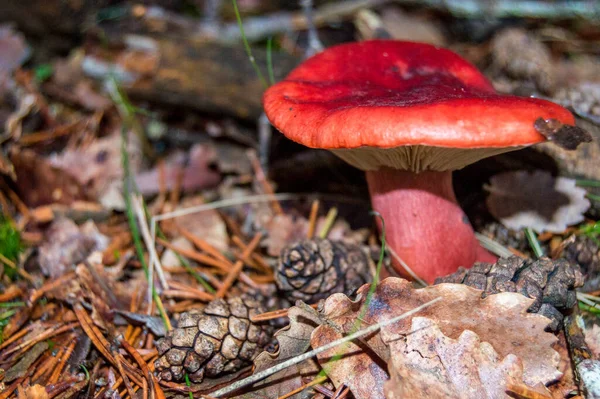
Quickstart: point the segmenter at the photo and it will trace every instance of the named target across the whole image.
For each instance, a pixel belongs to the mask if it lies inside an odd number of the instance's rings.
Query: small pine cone
[[[435,284],[446,283],[461,283],[484,291],[482,297],[503,292],[517,292],[535,300],[528,310],[529,312],[541,314],[553,321],[546,329],[555,332],[560,328],[563,318],[561,311],[566,311],[574,307],[577,302],[575,288],[583,286],[583,277],[578,266],[564,259],[553,260],[546,258],[535,260],[526,260],[515,256],[505,259],[499,259],[495,264],[483,263],[477,263],[470,269],[461,268],[453,274],[436,279]]]
[[[155,362],[155,368],[161,379],[169,381],[182,381],[186,372],[192,382],[199,383],[206,377],[215,377],[222,373],[234,372],[247,365],[271,342],[272,328],[267,325],[261,325],[251,322],[250,318],[265,311],[255,299],[236,297],[228,300],[220,299],[213,300],[201,311],[194,311],[183,313],[176,328],[168,332],[167,336],[155,342],[159,357]]]
[[[586,292],[595,291],[600,289],[600,248],[591,238],[581,235],[574,236],[574,242],[568,244],[563,253],[563,256],[570,261],[579,265],[584,275],[586,276],[584,285],[581,291]]]
[[[370,271],[371,259],[357,246],[327,239],[313,238],[294,244],[283,249],[279,258],[275,279],[278,287],[289,300],[302,300],[306,302],[313,303],[325,298],[334,293],[343,293],[350,295],[362,285],[370,280]]]

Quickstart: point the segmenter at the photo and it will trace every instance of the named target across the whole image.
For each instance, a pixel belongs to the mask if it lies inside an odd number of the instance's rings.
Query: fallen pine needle
[[[553,397],[542,394],[523,384],[515,384],[509,383],[506,387],[506,393],[511,393],[517,397],[517,398],[522,399],[551,399]]]
[[[312,358],[318,354],[360,337],[373,333],[381,328],[413,315],[419,312],[425,308],[441,300],[443,297],[438,297],[396,317],[386,320],[329,343],[313,350],[280,363],[274,366],[256,373],[248,377],[233,383],[228,386],[208,394],[217,398],[259,381],[277,372],[306,360]]]
[[[217,298],[223,298],[226,292],[231,286],[238,276],[242,270],[244,264],[244,260],[250,257],[252,253],[256,248],[260,242],[262,235],[261,233],[257,233],[240,256],[241,259],[237,261],[227,275],[221,287],[220,286],[215,296]]]
[[[284,308],[286,309],[281,309],[273,311],[262,313],[251,317],[250,320],[255,323],[260,322],[266,321],[288,316],[289,308]],[[308,305],[314,309],[318,308],[318,304]]]
[[[318,213],[319,205],[320,204],[318,199],[315,199],[312,204],[310,213],[309,218],[309,223],[308,227],[307,238],[313,238],[315,232],[316,226],[316,222]]]
[[[310,382],[301,386],[290,392],[284,395],[279,397],[278,399],[286,399],[298,393],[299,393],[308,388],[326,381],[328,378],[325,376],[321,376],[323,377],[318,377],[314,379]]]

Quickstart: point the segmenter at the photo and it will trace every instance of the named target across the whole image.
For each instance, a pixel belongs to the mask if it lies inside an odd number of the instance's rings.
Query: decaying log
[[[240,46],[234,47],[188,39],[136,37],[126,36],[125,43],[129,46],[123,50],[116,49],[109,52],[92,49],[83,62],[83,70],[88,75],[102,80],[112,73],[121,81],[122,86],[132,98],[167,105],[188,107],[204,112],[233,116],[244,119],[257,119],[262,111],[261,97],[265,87],[255,73],[244,49]],[[281,79],[300,61],[294,57],[283,53],[273,53],[274,78]],[[253,53],[258,65],[266,77],[266,52],[254,47]]]

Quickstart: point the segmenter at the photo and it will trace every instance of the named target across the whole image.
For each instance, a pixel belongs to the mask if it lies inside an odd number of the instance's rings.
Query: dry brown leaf
[[[12,25],[4,24],[0,26],[0,72],[10,73],[23,64],[30,55],[31,51],[27,44],[23,35],[19,32],[13,30]]]
[[[46,233],[47,240],[39,247],[39,264],[44,274],[52,278],[57,278],[67,272],[79,262],[83,261],[95,250],[103,250],[108,244],[108,238],[99,232],[93,222],[90,221],[78,227],[75,223],[68,219],[57,219],[51,225]]]
[[[122,196],[124,175],[122,167],[121,147],[122,141],[120,130],[108,136],[97,139],[88,146],[72,150],[67,150],[50,158],[53,166],[62,170],[75,178],[80,185],[88,188],[91,196],[96,199],[107,209],[124,210],[125,204]],[[136,173],[141,163],[141,152],[139,142],[134,134],[130,134],[127,148],[129,156],[132,173]]]
[[[216,160],[217,154],[215,149],[212,145],[206,144],[194,144],[187,153],[180,152],[176,152],[165,160],[164,165],[164,181],[166,190],[173,190],[182,170],[183,174],[181,182],[181,191],[187,193],[196,191],[207,188],[213,187],[218,184],[221,178],[220,174],[210,167]],[[160,172],[158,167],[151,170],[142,172],[136,175],[135,179],[141,194],[146,195],[158,194],[160,186],[159,181]]]
[[[346,343],[317,355],[319,363],[337,388],[343,384],[348,386],[356,399],[385,399],[383,382],[389,379],[385,363],[366,345],[358,341]],[[342,333],[327,324],[318,327],[312,337],[311,344],[314,349],[343,337]],[[341,360],[336,360],[336,356],[341,356]]]
[[[72,176],[65,171],[51,165],[47,160],[30,150],[20,150],[15,147],[10,152],[10,160],[13,164],[16,175],[16,180],[17,190],[20,197],[26,204],[33,207],[47,204],[58,203],[67,205],[78,200],[87,200],[88,194],[81,184]]]
[[[320,322],[315,312],[295,305],[288,310],[289,325],[278,331],[274,335],[280,345],[277,353],[261,352],[254,361],[255,367],[255,373],[264,370],[284,361],[304,353],[310,346],[311,333]],[[251,392],[237,397],[241,399],[276,398],[292,391],[303,385],[302,377],[308,375],[314,375],[319,371],[313,360],[308,360],[297,365],[285,369],[254,385]],[[300,393],[291,397],[297,399],[301,398]]]
[[[459,284],[443,284],[414,290],[408,281],[397,278],[387,278],[379,284],[362,320],[363,325],[372,325],[401,314],[438,297],[443,300],[421,311],[417,316],[430,318],[438,325],[442,333],[452,339],[456,339],[467,329],[478,335],[481,341],[489,343],[502,359],[512,353],[523,361],[523,380],[531,387],[539,383],[546,384],[562,376],[557,368],[559,364],[559,355],[552,347],[558,341],[553,334],[544,331],[550,320],[542,316],[526,313],[533,300],[516,293],[502,293],[481,299],[481,291]],[[325,301],[323,315],[341,327],[347,333],[352,329],[369,286],[365,285],[359,289],[359,299],[354,303],[344,294],[334,294]],[[383,328],[380,333],[366,339],[367,345],[383,360],[387,361],[396,354],[388,346],[400,337],[410,333],[412,316],[399,322]],[[361,376],[348,375],[339,380],[361,379]],[[313,334],[319,334],[319,328]]]
[[[38,384],[30,386],[23,390],[21,389],[18,390],[18,399],[49,399],[49,395],[44,387]]]
[[[273,216],[264,226],[268,232],[267,237],[262,243],[267,246],[267,253],[272,256],[279,256],[284,247],[305,238],[308,230],[308,221],[303,217],[286,214]]]
[[[586,190],[582,188],[576,187],[576,181],[565,177],[554,177],[545,171],[535,171],[531,173],[526,171],[513,171],[499,174],[494,176],[490,179],[491,183],[487,189],[490,193],[487,199],[487,206],[491,214],[507,227],[515,230],[530,227],[539,232],[547,231],[557,233],[563,232],[570,225],[578,223],[584,220],[584,214],[590,206],[589,200],[585,198]]]
[[[390,349],[392,356],[389,366],[391,380],[385,384],[386,398],[430,397],[439,398],[476,399],[509,398],[505,391],[508,384],[523,384],[523,365],[515,355],[510,354],[502,359],[490,344],[482,341],[474,332],[465,329],[456,340],[445,336],[433,320],[422,317],[414,317],[412,320],[411,333],[399,339],[390,342]],[[543,387],[541,393],[548,393]]]

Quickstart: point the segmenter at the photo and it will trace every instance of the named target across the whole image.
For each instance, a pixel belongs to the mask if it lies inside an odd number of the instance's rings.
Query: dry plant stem
[[[456,201],[452,185],[452,176],[450,171],[441,172],[431,171],[416,173],[388,168],[382,168],[376,171],[367,171],[366,176],[374,209],[381,214],[386,223],[387,244],[405,261],[416,274],[428,283],[433,283],[436,277],[454,273],[460,266],[469,267],[476,261],[495,262],[496,258],[483,249],[478,243],[468,219]],[[395,265],[397,271],[402,274],[404,270],[400,265]]]
[[[313,357],[320,353],[334,348],[342,344],[372,333],[384,327],[411,316],[419,312],[425,308],[443,299],[442,297],[438,297],[419,306],[401,315],[370,326],[329,343],[311,351],[282,362],[272,367],[256,373],[244,379],[235,382],[226,387],[211,393],[209,395],[215,397],[219,397],[226,395],[239,389],[259,381],[279,371]]]
[[[265,194],[272,196],[275,194],[274,190],[271,184],[267,179],[260,163],[258,159],[254,150],[248,150],[247,155],[253,167],[256,179],[261,185]],[[275,214],[282,215],[283,211],[280,204],[274,196],[271,201],[271,206]]]
[[[153,265],[156,267],[157,274],[162,285],[163,289],[169,289],[169,287],[159,258],[157,254],[156,249],[149,230],[145,212],[141,195],[132,195],[131,198],[132,204],[134,208],[142,236],[150,254],[149,268],[152,269]],[[153,276],[151,272],[149,272],[148,281],[149,286],[152,285]],[[149,292],[148,303],[152,303],[152,289],[150,288]]]
[[[238,277],[242,270],[245,260],[249,257],[259,244],[262,237],[262,233],[257,233],[251,241],[243,252],[240,260],[236,261],[232,269],[230,270],[222,284],[215,295],[216,298],[223,298],[227,291]]]
[[[154,216],[151,219],[151,229],[152,237],[156,238],[156,222],[197,213],[205,211],[219,209],[239,205],[255,203],[270,202],[274,200],[280,201],[298,199],[303,197],[301,195],[292,193],[280,193],[272,195],[262,194],[238,198],[234,198],[217,201],[210,203],[177,210]]]
[[[278,399],[286,399],[299,393],[305,390],[306,389],[321,383],[325,382],[328,378],[326,376],[322,376],[316,378],[310,382],[303,385],[288,393],[284,395],[279,397]]]

